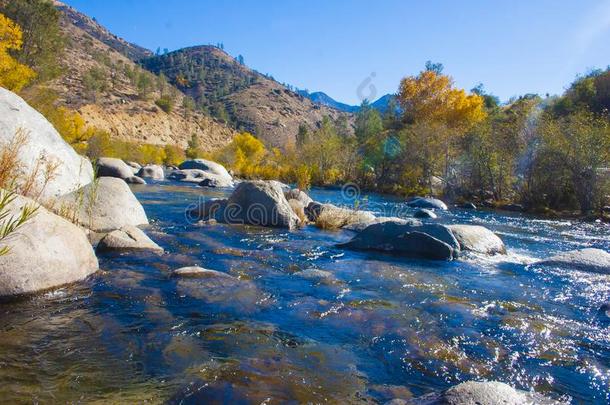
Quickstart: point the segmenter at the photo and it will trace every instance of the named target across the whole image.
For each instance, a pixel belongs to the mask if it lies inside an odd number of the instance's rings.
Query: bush
[[[173,110],[174,104],[174,102],[170,97],[166,96],[162,96],[162,97],[156,100],[155,103],[158,107],[162,109],[164,112],[169,113]]]

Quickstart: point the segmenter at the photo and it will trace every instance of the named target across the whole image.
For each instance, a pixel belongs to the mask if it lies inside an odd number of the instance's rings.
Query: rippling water
[[[610,299],[610,276],[527,266],[532,262],[561,251],[590,246],[610,250],[610,229],[607,225],[535,219],[527,216],[455,210],[440,215],[440,223],[479,223],[497,232],[509,247],[507,257],[466,256],[458,262],[437,262],[342,250],[333,246],[352,237],[350,231],[330,232],[309,228],[291,232],[251,227],[187,224],[183,209],[201,198],[224,197],[225,192],[164,183],[133,188],[153,222],[147,233],[166,250],[166,254],[106,254],[100,257],[101,271],[81,284],[12,303],[0,304],[0,398],[6,402],[170,403],[277,403],[292,400],[296,402],[370,403],[420,395],[471,379],[500,380],[521,388],[577,403],[605,403],[610,401],[610,318],[598,308]],[[223,284],[217,280],[170,279],[170,270],[187,265],[198,265],[232,274],[240,280]],[[373,195],[360,197],[360,207],[387,215],[409,216],[413,212],[395,198]],[[340,191],[312,190],[313,199],[343,204]]]

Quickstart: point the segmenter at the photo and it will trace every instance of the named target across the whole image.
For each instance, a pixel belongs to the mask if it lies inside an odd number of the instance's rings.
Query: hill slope
[[[315,129],[326,115],[334,119],[344,115],[348,115],[333,108],[316,104],[307,98],[292,91],[275,81],[241,64],[221,49],[211,46],[196,46],[144,59],[140,62],[145,68],[156,74],[164,74],[171,83],[190,96],[201,106],[208,109],[215,116],[230,122],[233,126],[253,133],[271,145],[280,147],[294,142],[299,126],[305,124]]]
[[[163,145],[174,144],[184,148],[193,134],[198,138],[203,149],[212,151],[229,143],[236,132],[232,129],[203,113],[183,107],[184,96],[179,90],[152,74],[141,69],[133,60],[149,56],[152,52],[124,40],[111,33],[92,19],[63,3],[55,2],[56,7],[64,14],[61,23],[61,30],[69,40],[63,57],[65,66],[63,74],[51,83],[51,88],[57,92],[60,104],[80,112],[88,123],[110,132],[113,137],[123,140]],[[168,114],[154,103],[163,95],[172,99],[175,106]]]

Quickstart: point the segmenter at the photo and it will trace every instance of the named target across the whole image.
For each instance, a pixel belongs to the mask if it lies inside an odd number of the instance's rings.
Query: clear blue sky
[[[277,80],[312,90],[322,90],[337,100],[353,104],[363,95],[369,96],[368,86],[358,93],[359,86],[370,77],[377,96],[396,91],[400,78],[420,72],[426,60],[441,62],[459,86],[469,89],[481,81],[487,90],[504,100],[527,92],[560,94],[578,74],[594,67],[605,67],[610,64],[610,0],[423,1],[391,0],[366,1],[354,0],[215,1],[185,0],[172,2],[151,0],[66,0],[68,4],[93,17],[119,36],[153,50],[159,47],[172,50],[192,45],[222,42],[230,55],[244,55],[247,65],[263,73],[271,73]]]

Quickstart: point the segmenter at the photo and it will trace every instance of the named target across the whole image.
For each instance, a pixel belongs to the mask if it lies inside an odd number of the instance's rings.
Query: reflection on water
[[[610,319],[600,307],[610,298],[609,276],[527,267],[532,261],[563,250],[592,246],[610,250],[610,230],[606,225],[541,220],[523,216],[457,210],[440,214],[442,223],[473,223],[485,225],[500,234],[510,250],[506,257],[467,256],[459,262],[434,262],[339,250],[333,246],[351,237],[349,231],[323,232],[311,227],[294,232],[238,226],[187,224],[183,208],[201,198],[224,197],[224,191],[166,184],[133,187],[153,222],[147,233],[167,250],[166,255],[108,254],[99,258],[103,270],[79,285],[0,306],[0,397],[6,402],[195,403],[276,403],[284,401],[350,403],[383,402],[393,398],[410,398],[469,379],[494,379],[575,402],[607,402],[610,398]],[[362,207],[381,214],[406,216],[412,213],[399,199],[373,195],[362,201]],[[171,269],[195,264],[232,275],[225,278],[171,279]],[[341,202],[339,191],[313,190],[312,196],[320,201]]]

